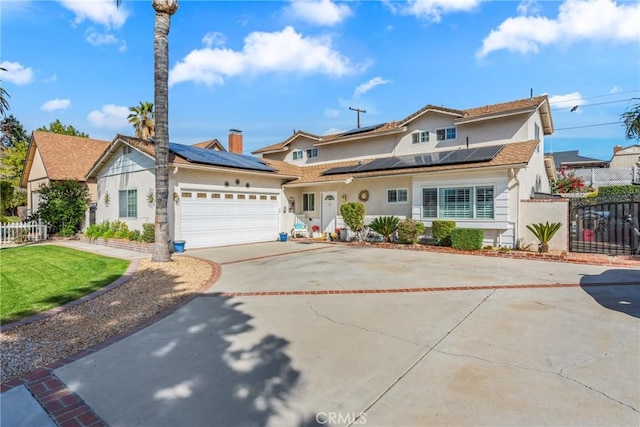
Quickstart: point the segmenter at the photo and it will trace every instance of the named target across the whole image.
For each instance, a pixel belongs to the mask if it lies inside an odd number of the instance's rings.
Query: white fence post
[[[43,224],[41,219],[38,221],[7,223],[0,223],[0,243],[2,244],[16,241],[16,237],[20,236],[26,240],[35,242],[48,239],[48,228],[46,224]]]

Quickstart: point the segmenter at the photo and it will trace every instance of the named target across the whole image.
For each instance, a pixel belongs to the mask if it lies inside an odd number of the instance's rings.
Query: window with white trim
[[[408,203],[408,188],[401,188],[399,189],[387,189],[387,203]]]
[[[450,128],[446,128],[438,129],[436,130],[437,140],[440,141],[449,140],[453,140],[457,138],[457,128],[455,127],[448,127]]]
[[[421,132],[416,132],[412,134],[412,142],[413,144],[429,142],[429,132],[427,131],[419,131]]]
[[[302,198],[303,196],[303,211],[315,211],[315,194],[313,193],[303,193]]]
[[[470,187],[423,188],[423,218],[430,218],[457,219],[494,219],[494,208],[495,204],[494,199],[495,192],[493,186],[474,186]]]
[[[306,150],[307,158],[311,158],[318,157],[318,148],[311,148]]]
[[[304,153],[302,150],[294,150],[292,153],[293,160],[303,159]]]
[[[137,218],[137,189],[131,190],[123,190],[119,191],[119,218]]]
[[[132,152],[133,151],[131,146],[125,145],[124,144],[122,150],[123,154],[128,154]]]
[[[538,124],[536,122],[534,125],[534,140],[539,140],[540,136],[540,128]]]

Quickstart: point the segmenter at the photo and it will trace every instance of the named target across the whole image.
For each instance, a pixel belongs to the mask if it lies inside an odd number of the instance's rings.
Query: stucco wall
[[[541,142],[540,141],[527,166],[519,170],[517,176],[520,183],[520,195],[521,199],[527,199],[533,197],[535,192],[550,193],[551,191],[548,177],[544,165],[544,150]]]
[[[554,223],[558,222],[562,224],[561,228],[557,232],[549,243],[550,250],[559,250],[564,251],[568,250],[568,208],[569,204],[567,199],[543,199],[541,200],[523,200],[520,204],[520,220],[518,228],[518,234],[523,241],[524,245],[531,244],[532,249],[537,250],[539,241],[535,237],[525,226],[537,223]]]

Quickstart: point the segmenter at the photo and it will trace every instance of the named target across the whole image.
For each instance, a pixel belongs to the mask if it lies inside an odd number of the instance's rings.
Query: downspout
[[[518,235],[518,230],[520,222],[519,212],[520,200],[520,182],[518,178],[514,168],[510,168],[510,173],[513,177],[516,184],[516,198],[517,196],[516,203],[516,225],[514,228],[514,246],[517,244],[519,236]]]

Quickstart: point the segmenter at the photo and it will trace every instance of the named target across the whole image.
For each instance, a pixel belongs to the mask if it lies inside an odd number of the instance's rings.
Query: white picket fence
[[[6,223],[0,223],[0,244],[13,243],[17,243],[34,242],[47,239],[48,235],[47,225],[38,220],[39,221]]]

